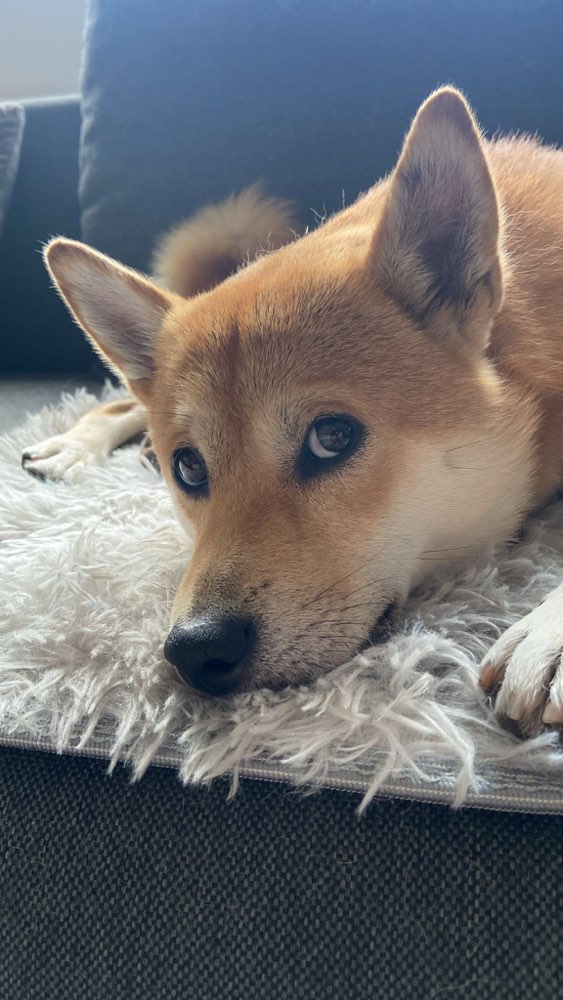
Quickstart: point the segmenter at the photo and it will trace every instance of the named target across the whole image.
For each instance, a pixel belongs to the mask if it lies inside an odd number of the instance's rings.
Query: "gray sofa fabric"
[[[53,290],[41,256],[41,246],[52,236],[59,234],[77,238],[80,234],[78,202],[78,158],[80,123],[80,107],[77,97],[64,97],[47,100],[25,101],[25,122],[18,170],[0,241],[0,374],[21,374],[102,373],[101,365],[71,319],[67,310]]]
[[[351,201],[392,166],[407,125],[421,99],[440,83],[454,82],[467,92],[486,130],[536,130],[549,142],[563,141],[563,59],[563,5],[557,0],[473,0],[296,0],[143,0],[91,0],[83,81],[83,122],[80,189],[83,239],[134,266],[147,269],[155,235],[200,207],[262,177],[272,192],[295,200],[303,223],[314,223],[314,213],[330,212]]]
[[[233,802],[227,801],[227,785],[219,781],[210,789],[181,786],[172,770],[153,768],[135,785],[120,765],[109,779],[103,762],[0,748],[0,896],[0,996],[5,1000],[336,1000],[553,1000],[561,996],[560,889],[562,818],[451,810],[417,803],[378,800],[360,821],[354,814],[355,796],[329,791],[306,798],[278,783],[247,781]]]
[[[7,209],[11,196],[18,166],[25,121],[25,111],[21,105],[13,104],[0,105],[0,237],[2,232]]]

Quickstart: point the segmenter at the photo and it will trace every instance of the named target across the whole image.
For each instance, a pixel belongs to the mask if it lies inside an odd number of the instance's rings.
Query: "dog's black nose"
[[[222,617],[191,623],[177,623],[172,629],[165,643],[164,654],[167,660],[175,666],[182,678],[196,690],[210,695],[225,695],[236,691],[242,680],[243,662],[254,647],[256,634],[255,626],[249,618]]]

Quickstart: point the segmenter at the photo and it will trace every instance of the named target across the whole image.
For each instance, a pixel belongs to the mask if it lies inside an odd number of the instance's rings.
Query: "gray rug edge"
[[[455,790],[451,783],[438,780],[432,784],[417,782],[409,778],[387,778],[372,798],[365,805],[365,809],[382,798],[392,798],[465,810],[469,808],[491,811],[563,815],[563,790],[556,776],[550,784],[537,787],[537,774],[512,768],[505,770],[512,783],[510,794],[501,793],[497,790],[468,791],[461,806],[454,804]],[[363,796],[367,791],[369,783],[343,771],[341,776],[331,775],[325,779],[311,783],[296,769],[270,759],[241,766],[236,780],[231,782],[230,798],[238,792],[238,777],[275,782],[287,785],[308,794],[331,790],[362,796],[357,808],[360,812],[364,810]],[[33,752],[45,752],[60,756],[82,757],[107,761],[110,773],[112,768],[111,756],[102,736],[98,744],[92,739],[88,745],[79,747],[70,743],[61,751],[46,737],[6,734],[0,730],[0,747],[18,749]],[[151,760],[151,765],[178,770],[182,756],[172,748],[167,748],[156,753]],[[207,785],[233,777],[232,772],[202,784]],[[121,754],[118,760],[126,766],[130,763],[126,754]],[[524,782],[519,790],[514,790],[515,776]],[[131,780],[142,781],[142,777],[132,776]],[[185,785],[191,782],[183,782],[178,772],[178,780]]]

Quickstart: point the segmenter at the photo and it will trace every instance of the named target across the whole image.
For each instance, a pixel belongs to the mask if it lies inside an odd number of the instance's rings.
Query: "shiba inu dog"
[[[133,397],[90,412],[68,433],[30,448],[23,456],[24,468],[43,477],[63,478],[76,463],[98,460],[146,427],[181,520],[195,528],[195,553],[176,594],[165,655],[194,689],[213,695],[304,682],[344,661],[372,640],[391,609],[447,558],[464,558],[484,545],[513,539],[527,514],[551,497],[563,481],[563,153],[526,137],[484,141],[470,109],[459,91],[444,87],[419,108],[394,171],[352,205],[301,238],[292,240],[288,206],[253,189],[207,210],[165,240],[156,259],[159,284],[81,244],[57,238],[46,249],[46,263],[69,309],[101,355],[129,386]],[[496,696],[498,714],[516,721],[523,733],[563,723],[563,586],[494,644],[482,667],[481,685]],[[266,242],[269,252],[236,270]]]

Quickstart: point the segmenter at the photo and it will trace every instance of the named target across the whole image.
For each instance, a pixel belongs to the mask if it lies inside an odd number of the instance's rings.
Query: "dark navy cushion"
[[[272,192],[295,200],[304,224],[351,201],[393,165],[405,131],[419,103],[437,85],[451,81],[466,91],[486,130],[536,130],[550,142],[563,141],[563,4],[556,0],[327,0],[142,0],[92,0],[85,57],[81,175],[82,228],[85,240],[135,266],[147,268],[155,236],[201,206],[262,178]]]

